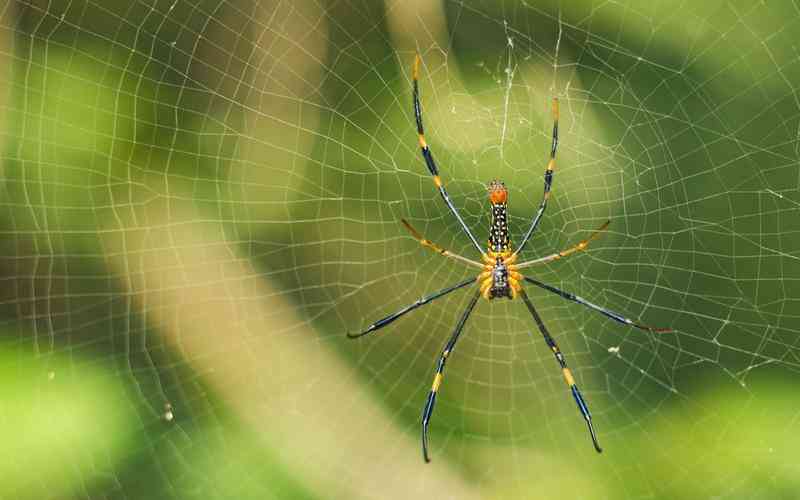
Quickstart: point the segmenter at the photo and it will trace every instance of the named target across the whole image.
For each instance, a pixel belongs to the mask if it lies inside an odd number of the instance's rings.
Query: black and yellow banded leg
[[[420,148],[428,169],[433,178],[433,181],[446,204],[458,221],[461,227],[470,239],[478,251],[483,255],[484,251],[466,224],[453,204],[442,182],[438,169],[424,135],[424,131],[419,93],[418,78],[420,62],[420,56],[416,54],[413,70],[413,104],[418,133],[419,143]]]
[[[608,228],[610,221],[606,221],[604,224],[591,233],[589,237],[575,245],[559,252],[539,258],[517,264],[515,268],[524,268],[540,264],[548,263],[570,255],[579,251],[583,251],[588,247],[589,243],[598,237]]]
[[[437,364],[436,372],[431,389],[424,407],[422,415],[422,441],[423,455],[425,462],[430,462],[428,451],[428,428],[434,407],[437,393],[441,385],[443,378],[443,372],[447,359],[451,354],[468,318],[475,307],[480,296],[480,292],[476,292],[462,315],[451,337],[444,348]]]
[[[529,228],[518,247],[513,254],[516,255],[520,253],[536,229],[545,211],[550,194],[553,178],[558,142],[559,103],[557,98],[554,97],[552,103],[552,114],[554,122],[553,126],[550,159],[547,165],[544,175],[544,190],[542,200]]]
[[[593,425],[592,418],[587,405],[575,382],[574,378],[570,370],[567,366],[565,359],[555,341],[549,333],[537,311],[529,299],[524,290],[520,290],[519,294],[522,298],[531,314],[546,343],[553,353],[561,368],[565,381],[569,387],[578,408],[587,424],[594,447],[597,452],[601,454],[602,450],[599,445]]]
[[[615,312],[595,304],[572,293],[561,290],[551,285],[546,284],[535,279],[525,276],[525,281],[558,295],[567,300],[583,305],[604,315],[609,318],[626,325],[632,326],[639,329],[649,331],[661,333],[673,331],[669,328],[665,328],[653,327],[633,321]]]
[[[401,222],[410,233],[423,247],[427,247],[443,256],[455,259],[470,265],[483,268],[486,266],[480,262],[463,257],[439,246],[435,243],[425,238],[403,218]]]
[[[355,334],[347,333],[347,337],[352,338],[356,338],[364,336],[382,328],[388,325],[401,317],[417,308],[422,306],[451,292],[464,287],[475,282],[475,278],[471,278],[458,283],[428,295],[422,297],[413,303],[373,323],[360,333]]]

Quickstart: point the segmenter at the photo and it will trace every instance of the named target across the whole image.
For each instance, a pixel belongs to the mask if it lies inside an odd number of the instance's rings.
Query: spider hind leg
[[[562,370],[562,374],[570,390],[578,408],[587,424],[594,448],[598,453],[602,453],[602,449],[599,445],[589,409],[581,393],[576,384],[571,371],[567,366],[566,361],[558,346],[545,326],[540,316],[523,289],[519,293],[532,316],[546,343],[553,353]]]
[[[426,463],[430,461],[428,450],[428,428],[433,411],[437,394],[443,380],[443,372],[448,358],[454,349],[457,341],[471,313],[475,307],[481,295],[481,292],[476,292],[459,320],[453,333],[443,350],[438,361],[435,376],[425,405],[423,409],[421,424],[422,424],[422,442],[423,456]]]

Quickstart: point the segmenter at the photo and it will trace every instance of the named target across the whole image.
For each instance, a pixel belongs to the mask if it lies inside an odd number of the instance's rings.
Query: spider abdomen
[[[488,187],[492,211],[492,216],[490,225],[488,242],[489,250],[496,253],[508,253],[511,249],[511,245],[508,228],[507,203],[508,194],[504,184],[498,180],[493,180]]]
[[[498,253],[509,252],[511,244],[508,231],[507,214],[507,205],[504,203],[492,205],[492,218],[489,233],[489,247],[491,251]]]

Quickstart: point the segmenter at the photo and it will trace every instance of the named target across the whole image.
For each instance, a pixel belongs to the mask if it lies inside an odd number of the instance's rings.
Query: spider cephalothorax
[[[557,99],[553,98],[552,115],[554,120],[549,160],[544,175],[544,193],[537,211],[518,248],[513,252],[509,235],[507,211],[508,192],[502,182],[495,180],[488,185],[492,214],[487,252],[483,250],[474,235],[467,226],[449,197],[424,135],[421,106],[419,100],[418,75],[420,59],[417,55],[413,71],[413,104],[421,152],[434,183],[443,200],[461,228],[481,255],[481,262],[451,252],[426,239],[406,221],[401,221],[418,242],[442,255],[482,269],[477,278],[470,278],[423,297],[398,311],[375,322],[358,334],[347,334],[352,338],[361,337],[382,328],[415,309],[456,290],[478,283],[478,287],[459,320],[437,363],[435,376],[422,413],[422,447],[425,461],[429,461],[427,431],[437,395],[443,380],[444,368],[469,317],[481,296],[489,300],[501,297],[513,298],[521,297],[548,347],[552,351],[581,414],[586,422],[596,451],[601,452],[588,408],[562,353],[521,285],[523,281],[558,295],[563,298],[590,308],[620,323],[651,331],[669,331],[640,324],[573,294],[520,274],[520,269],[555,261],[579,251],[585,250],[589,243],[608,227],[608,221],[575,246],[553,254],[516,264],[517,258],[535,231],[544,213],[550,195],[558,141],[558,125],[559,111]]]

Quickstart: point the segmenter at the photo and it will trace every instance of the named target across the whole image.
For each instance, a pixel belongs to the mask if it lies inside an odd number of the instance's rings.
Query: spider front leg
[[[458,211],[452,202],[445,188],[432,154],[425,138],[422,117],[422,112],[419,97],[419,89],[418,80],[419,68],[421,60],[418,53],[415,58],[413,69],[413,105],[418,133],[419,145],[427,167],[442,198],[453,215],[454,215],[462,229],[470,239],[480,254],[486,255],[483,249],[460,215]]]
[[[519,293],[525,303],[545,341],[552,351],[561,368],[565,381],[570,389],[577,406],[587,424],[594,447],[597,452],[601,454],[602,450],[599,445],[588,407],[583,397],[576,384],[573,376],[567,365],[564,357],[555,341],[549,333],[537,311],[529,299],[523,289]]]
[[[432,386],[422,413],[422,441],[423,455],[425,462],[430,462],[428,451],[428,440],[427,433],[430,420],[434,407],[437,393],[442,383],[444,367],[448,358],[451,354],[468,318],[475,307],[481,295],[478,291],[472,298],[462,315],[451,337],[445,346],[438,361],[435,375]]]
[[[527,232],[524,236],[519,246],[514,253],[515,256],[521,252],[536,229],[544,213],[550,196],[553,177],[553,172],[555,167],[558,142],[558,134],[559,106],[557,98],[553,98],[552,107],[553,125],[550,158],[545,171],[544,178],[544,189],[543,196],[538,209]]]

